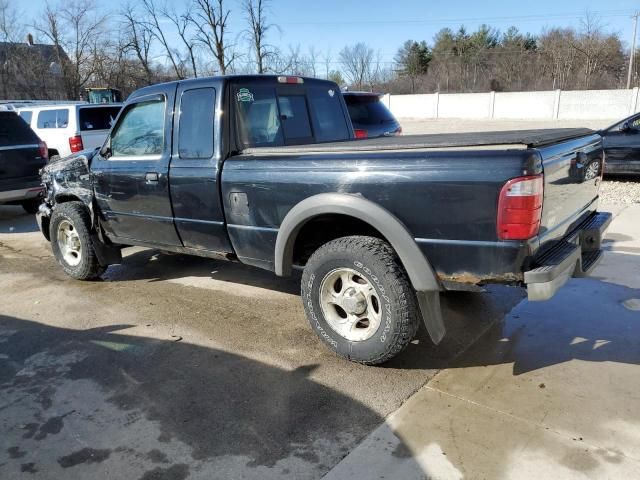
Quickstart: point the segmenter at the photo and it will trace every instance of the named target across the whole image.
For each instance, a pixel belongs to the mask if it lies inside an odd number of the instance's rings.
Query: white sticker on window
[[[254,95],[246,88],[241,88],[237,93],[237,101],[240,102],[253,102],[254,100]]]
[[[335,93],[336,92],[332,89],[328,90],[328,93],[330,97],[334,97]]]

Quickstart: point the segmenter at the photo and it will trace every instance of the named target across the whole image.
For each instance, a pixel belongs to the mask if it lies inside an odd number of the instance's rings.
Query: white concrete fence
[[[516,119],[541,120],[602,119],[622,118],[640,111],[639,96],[639,88],[627,90],[543,91],[535,92],[502,92],[446,94],[384,95],[383,100],[397,118],[416,119],[457,118],[466,119]]]

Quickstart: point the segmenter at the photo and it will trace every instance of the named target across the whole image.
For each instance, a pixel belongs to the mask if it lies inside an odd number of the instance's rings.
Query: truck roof
[[[177,84],[186,85],[190,83],[197,83],[204,79],[215,80],[222,82],[245,83],[271,83],[278,82],[278,78],[298,78],[302,79],[303,84],[326,84],[335,85],[333,81],[314,78],[299,76],[284,75],[258,74],[246,75],[235,74],[231,75],[202,77],[179,80],[155,84],[137,90],[132,93],[132,97],[136,97],[149,91],[157,92],[157,86],[168,86]]]
[[[535,148],[572,139],[595,134],[593,130],[585,128],[560,128],[552,129],[477,132],[410,135],[325,143],[294,146],[274,147],[258,147],[244,150],[242,154],[285,153],[314,153],[363,151],[380,151],[402,149],[428,149],[449,148],[488,147]]]

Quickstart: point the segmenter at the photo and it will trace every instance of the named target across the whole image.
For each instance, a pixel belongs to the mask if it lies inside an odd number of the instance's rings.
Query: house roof
[[[0,61],[6,61],[9,51],[13,50],[20,55],[25,54],[28,52],[36,52],[47,64],[58,61],[58,56],[68,61],[68,57],[66,53],[62,48],[47,44],[40,44],[34,43],[34,44],[11,42],[0,42]],[[59,48],[60,55],[57,54],[57,48]]]

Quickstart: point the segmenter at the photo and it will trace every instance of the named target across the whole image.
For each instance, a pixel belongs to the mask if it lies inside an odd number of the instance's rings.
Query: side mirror
[[[111,137],[109,136],[100,150],[100,154],[103,158],[107,159],[112,156],[111,143]]]
[[[629,122],[624,122],[620,130],[620,131],[629,133],[632,129],[631,126]]]

